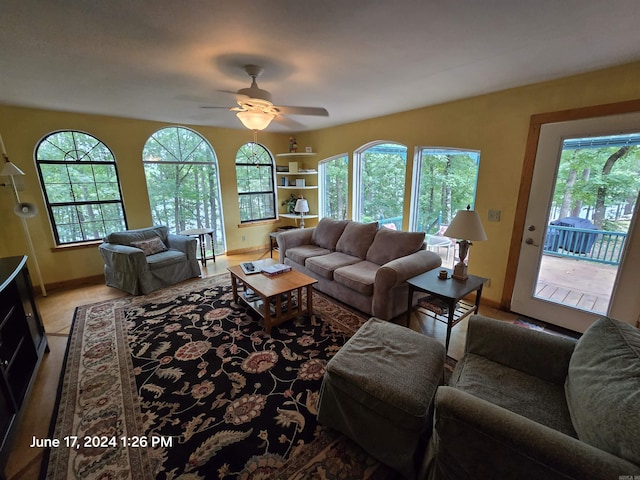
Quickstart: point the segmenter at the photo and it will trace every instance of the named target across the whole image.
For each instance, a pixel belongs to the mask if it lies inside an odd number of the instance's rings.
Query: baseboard
[[[104,275],[95,275],[87,277],[66,280],[58,282],[46,283],[45,286],[47,292],[65,288],[71,288],[85,285],[89,285],[104,284],[105,282]],[[42,296],[41,288],[37,285],[33,285],[34,294],[37,296]]]
[[[255,252],[258,251],[264,252],[266,250],[268,253],[270,249],[270,244],[266,244],[261,246],[256,246],[239,249],[232,250],[228,250],[226,251],[226,255],[237,255]]]

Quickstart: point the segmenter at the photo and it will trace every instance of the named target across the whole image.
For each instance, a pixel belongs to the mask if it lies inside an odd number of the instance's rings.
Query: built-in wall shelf
[[[299,190],[312,189],[316,189],[319,187],[317,186],[278,186],[279,189]]]
[[[287,153],[279,153],[275,155],[278,157],[309,157],[314,156],[317,154],[314,152],[291,152]]]

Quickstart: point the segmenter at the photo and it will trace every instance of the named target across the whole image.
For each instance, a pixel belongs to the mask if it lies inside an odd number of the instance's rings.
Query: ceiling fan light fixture
[[[258,131],[263,130],[268,127],[272,120],[274,119],[275,115],[273,114],[257,111],[239,111],[236,115],[240,120],[245,127],[251,130]]]

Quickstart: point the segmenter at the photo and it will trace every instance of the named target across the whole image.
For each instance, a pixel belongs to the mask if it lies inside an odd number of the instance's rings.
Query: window
[[[60,131],[48,135],[41,140],[36,149],[36,164],[55,239],[56,245],[88,242],[101,239],[110,232],[127,229],[115,158],[108,147],[96,138],[88,134],[76,131]]]
[[[450,148],[425,148],[419,148],[414,165],[410,230],[415,231],[423,231],[430,235],[438,233],[442,225],[448,225],[459,209],[465,209],[469,204],[473,210],[475,199],[480,157],[479,151]]]
[[[143,150],[143,161],[153,222],[168,226],[170,231],[177,233],[187,229],[206,228],[213,230],[213,245],[206,245],[206,249],[213,248],[215,254],[222,254],[225,250],[224,224],[222,215],[220,185],[217,159],[211,145],[198,133],[183,127],[168,127],[157,131],[147,140]]]
[[[256,143],[251,142],[241,146],[236,155],[236,171],[239,199],[240,221],[243,223],[263,220],[276,219],[274,167],[273,159],[267,149]]]
[[[403,145],[391,143],[377,143],[356,151],[354,169],[354,220],[364,222],[378,221],[380,225],[392,226],[398,230],[402,230],[406,167],[406,157],[407,149]]]
[[[338,220],[342,220],[347,218],[348,199],[348,174],[349,160],[347,154],[336,156],[319,162],[319,193],[320,217],[327,217]]]

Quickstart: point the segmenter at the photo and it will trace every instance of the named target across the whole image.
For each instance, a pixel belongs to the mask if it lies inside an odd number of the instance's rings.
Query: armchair
[[[596,322],[577,340],[535,331],[477,315],[470,318],[464,357],[456,366],[448,386],[440,387],[436,393],[434,428],[427,455],[429,479],[515,478],[521,479],[605,479],[634,477],[640,474],[640,378],[640,331],[629,325],[604,317]]]
[[[177,283],[200,275],[200,270],[196,256],[197,240],[192,237],[170,234],[166,226],[156,226],[147,228],[110,233],[98,248],[105,263],[104,269],[106,284],[134,295],[147,294],[157,289]]]

